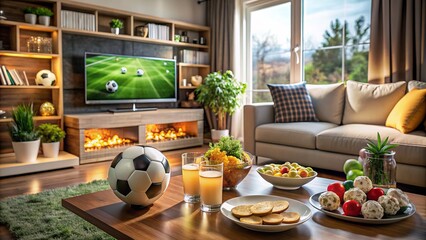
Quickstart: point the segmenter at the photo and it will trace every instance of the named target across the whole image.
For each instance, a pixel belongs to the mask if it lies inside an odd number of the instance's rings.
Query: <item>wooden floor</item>
[[[94,180],[107,179],[108,170],[112,161],[106,161],[104,162],[81,165],[71,168],[24,175],[13,177],[0,178],[0,200],[9,197],[24,194],[32,194],[40,192],[44,190],[90,182]],[[204,152],[208,149],[208,145],[204,145],[199,147],[175,150],[164,152],[171,165],[172,171],[172,175],[176,175],[181,174],[181,154],[185,152],[197,151]],[[317,169],[318,176],[343,181],[344,179],[344,174],[336,172]],[[0,239],[13,239],[6,227],[0,225]],[[404,189],[416,193],[424,194],[424,189],[408,188]]]

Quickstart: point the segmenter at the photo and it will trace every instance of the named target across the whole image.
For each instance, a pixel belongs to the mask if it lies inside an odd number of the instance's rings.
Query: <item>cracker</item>
[[[264,216],[269,214],[272,212],[273,206],[270,201],[263,201],[265,202],[261,202],[257,203],[250,207],[250,211],[255,215],[260,216]]]
[[[263,217],[262,216],[263,224],[268,225],[276,225],[280,224],[283,220],[283,215],[275,213],[274,213],[267,215]]]
[[[263,222],[261,217],[252,215],[253,216],[245,217],[240,218],[240,221],[243,223],[255,225],[262,225],[262,221]]]
[[[271,202],[273,205],[272,213],[280,213],[288,209],[289,205],[289,202],[284,200],[280,201],[275,201]]]
[[[231,211],[234,217],[235,216],[237,218],[248,217],[252,215],[252,211],[251,213],[250,208],[252,205],[241,205],[234,207]]]
[[[281,222],[286,223],[295,223],[299,221],[300,219],[300,214],[296,212],[285,212],[280,214],[283,216],[283,221]]]

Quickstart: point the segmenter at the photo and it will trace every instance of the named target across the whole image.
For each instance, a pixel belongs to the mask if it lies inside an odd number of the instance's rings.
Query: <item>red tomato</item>
[[[359,216],[361,212],[361,205],[358,201],[354,200],[347,200],[343,205],[343,209],[344,215],[351,216]]]
[[[280,173],[282,174],[290,172],[288,171],[290,170],[286,167],[284,167],[280,169]]]
[[[327,191],[331,191],[335,193],[339,196],[341,204],[342,202],[343,204],[343,197],[345,192],[345,188],[342,183],[338,182],[334,182],[334,183],[328,185],[327,190]]]
[[[380,188],[376,187],[372,188],[367,194],[368,201],[369,200],[379,201],[378,200],[378,198],[383,195],[384,195],[384,190]]]

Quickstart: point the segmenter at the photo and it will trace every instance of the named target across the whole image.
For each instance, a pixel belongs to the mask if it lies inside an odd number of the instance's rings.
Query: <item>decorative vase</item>
[[[54,142],[52,143],[42,143],[42,145],[43,155],[48,158],[56,158],[58,156],[59,152],[60,142]]]
[[[28,14],[24,14],[25,20],[26,23],[35,24],[36,24],[37,16],[38,15],[34,14],[26,13]]]
[[[120,29],[118,28],[111,28],[111,33],[118,35],[119,35],[119,33]]]
[[[225,136],[229,136],[229,131],[228,129],[222,130],[211,129],[211,133],[212,141],[215,142],[219,141],[221,137]]]
[[[378,156],[372,154],[366,151],[366,156],[363,162],[363,169],[364,175],[369,177],[375,187],[390,188],[396,188],[396,169],[397,165],[394,157],[395,153],[393,150],[391,153]]]
[[[48,16],[40,16],[38,17],[39,23],[40,24],[45,26],[49,26],[50,24],[50,17]]]
[[[12,142],[13,148],[15,153],[16,161],[22,163],[35,162],[37,158],[38,153],[40,144],[40,139],[34,141],[18,142]]]

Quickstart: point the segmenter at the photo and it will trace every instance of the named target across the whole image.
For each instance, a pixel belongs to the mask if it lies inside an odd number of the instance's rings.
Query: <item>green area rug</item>
[[[0,202],[0,223],[8,226],[13,236],[19,239],[114,239],[109,235],[61,206],[61,199],[103,190],[110,189],[107,180],[98,180],[90,183],[44,191],[37,194],[19,196],[5,199]]]

